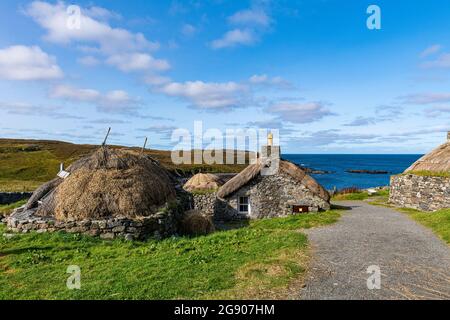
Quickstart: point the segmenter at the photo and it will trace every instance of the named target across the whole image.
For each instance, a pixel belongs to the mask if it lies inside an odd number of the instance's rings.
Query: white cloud
[[[243,105],[247,97],[247,87],[235,82],[217,83],[198,81],[189,81],[183,83],[175,82],[171,82],[156,89],[156,91],[163,93],[169,96],[178,97],[189,101],[192,105],[192,107],[208,110],[229,110]]]
[[[101,63],[100,62],[99,59],[96,58],[92,56],[86,56],[82,57],[77,60],[78,62],[79,63],[85,66],[90,66],[88,67],[96,66]]]
[[[67,12],[67,3],[60,1],[54,4],[42,1],[35,1],[26,7],[25,14],[31,17],[36,23],[47,31],[44,38],[48,41],[59,44],[75,44],[79,50],[90,56],[79,59],[79,62],[85,65],[92,65],[99,64],[94,59],[101,61],[98,58],[91,55],[101,55],[106,62],[124,72],[137,71],[157,70],[160,71],[169,69],[169,64],[167,61],[154,58],[149,52],[159,48],[159,44],[148,40],[142,33],[135,33],[125,29],[113,27],[109,25],[107,20],[113,18],[121,18],[116,14],[100,7],[81,8],[80,28],[72,28],[68,27],[69,16]]]
[[[256,7],[239,11],[228,17],[228,23],[233,26],[237,27],[226,32],[222,37],[211,42],[211,47],[214,49],[219,49],[241,45],[249,46],[257,42],[263,33],[270,27],[272,20],[262,7]]]
[[[234,14],[227,19],[231,24],[248,25],[258,25],[266,27],[270,24],[271,20],[269,16],[261,9],[257,8],[249,9],[239,11]]]
[[[4,111],[10,114],[25,116],[33,116],[46,117],[54,119],[84,119],[82,116],[72,115],[63,111],[62,111],[60,107],[52,106],[39,106],[26,103],[0,103],[0,110]]]
[[[332,112],[325,108],[323,104],[318,102],[303,103],[289,102],[281,102],[273,105],[273,106],[266,108],[266,112],[277,115],[281,120],[289,122],[302,123],[306,123],[318,121],[327,116],[334,115]]]
[[[190,36],[194,35],[197,31],[197,30],[193,25],[189,24],[184,24],[181,30],[182,34],[186,36]]]
[[[421,58],[424,58],[434,54],[440,51],[442,47],[441,45],[437,44],[435,44],[425,49],[420,55]]]
[[[56,63],[56,59],[46,53],[36,46],[29,47],[18,45],[0,49],[0,78],[10,80],[46,80],[62,78],[64,74]]]
[[[257,74],[250,77],[249,80],[250,83],[256,85],[272,86],[277,87],[282,89],[286,89],[293,88],[293,85],[288,81],[278,76],[274,77],[270,77],[266,74],[262,74],[258,75]]]
[[[133,33],[121,28],[114,28],[103,21],[95,20],[92,15],[83,14],[85,9],[82,7],[80,28],[68,28],[67,23],[69,17],[66,11],[67,5],[61,1],[54,4],[41,1],[35,1],[25,8],[25,13],[32,18],[43,28],[47,30],[46,39],[51,42],[65,44],[76,42],[86,42],[98,45],[98,49],[104,53],[112,54],[117,52],[147,50],[156,49],[159,44],[148,41],[142,33]]]
[[[169,63],[165,60],[154,59],[151,55],[142,53],[128,53],[126,54],[118,54],[110,56],[107,60],[107,63],[116,67],[120,70],[124,72],[141,71],[164,71],[169,69],[170,67]]]
[[[170,125],[158,124],[156,125],[152,125],[148,127],[138,129],[139,131],[148,132],[155,134],[161,135],[163,138],[168,139],[170,138],[174,130],[176,130],[180,128],[178,127]]]
[[[240,29],[231,30],[224,34],[222,38],[214,40],[211,44],[212,48],[217,49],[232,47],[239,45],[250,45],[256,42],[256,38],[254,34],[251,30],[247,29],[242,30]]]
[[[96,19],[103,20],[117,19],[117,20],[122,18],[120,14],[117,13],[101,7],[93,6],[91,7],[83,10],[83,13],[88,16]]]
[[[421,105],[430,104],[441,103],[450,102],[450,93],[421,93],[419,94],[413,94],[400,97],[399,97],[402,101],[403,103],[408,104],[416,104]]]
[[[422,63],[422,67],[427,68],[450,68],[450,53],[444,53],[440,55],[435,59],[430,61],[427,61]]]
[[[157,75],[153,75],[151,74],[144,77],[144,82],[149,85],[152,86],[160,86],[168,83],[172,80],[168,77]]]
[[[134,113],[137,104],[138,104],[137,100],[130,97],[127,92],[120,90],[109,91],[109,92],[103,94],[96,90],[90,89],[77,88],[72,86],[64,85],[58,85],[51,88],[50,97],[56,99],[61,99],[74,102],[94,103],[100,112],[127,113]]]

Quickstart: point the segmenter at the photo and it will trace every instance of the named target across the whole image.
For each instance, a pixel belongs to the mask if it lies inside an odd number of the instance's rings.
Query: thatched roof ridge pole
[[[106,146],[107,139],[110,133],[111,129],[111,127],[109,127],[108,131],[102,144],[102,146]]]
[[[143,154],[145,150],[148,138],[146,137],[145,136],[145,141],[141,151],[141,154]]]

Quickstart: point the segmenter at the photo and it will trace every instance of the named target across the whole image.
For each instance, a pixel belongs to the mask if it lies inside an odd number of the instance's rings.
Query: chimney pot
[[[270,131],[267,138],[268,138],[268,145],[269,147],[273,146],[273,135]]]

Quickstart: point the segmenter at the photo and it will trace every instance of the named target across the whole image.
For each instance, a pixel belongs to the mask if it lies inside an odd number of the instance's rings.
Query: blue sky
[[[176,127],[192,130],[194,121],[203,121],[204,128],[258,128],[279,129],[283,152],[290,153],[424,153],[443,142],[450,123],[450,1],[440,0],[415,2],[403,1],[324,0],[320,1],[227,1],[223,0],[197,1],[78,1],[74,2],[14,1],[3,0],[0,4],[0,137],[9,137],[64,140],[79,143],[100,143],[108,127],[112,127],[111,143],[139,146],[147,135],[152,148],[171,149],[170,135]],[[366,25],[367,9],[373,3],[381,8],[381,30],[369,30]],[[67,27],[69,4],[81,7],[80,27]]]

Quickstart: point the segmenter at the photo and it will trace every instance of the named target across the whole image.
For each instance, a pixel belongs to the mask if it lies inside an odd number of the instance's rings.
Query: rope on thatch
[[[329,193],[313,178],[307,174],[302,168],[288,161],[281,160],[279,164],[279,172],[286,174],[290,176],[305,186],[314,194],[326,201],[329,201],[330,197]],[[218,197],[224,198],[230,195],[251,181],[259,175],[263,166],[263,164],[259,161],[258,163],[248,166],[236,176],[231,179],[220,188],[218,192]]]

